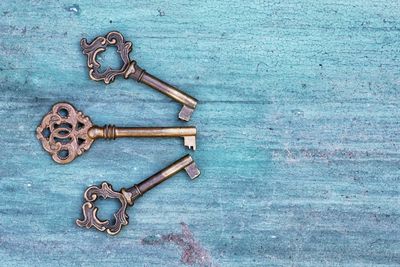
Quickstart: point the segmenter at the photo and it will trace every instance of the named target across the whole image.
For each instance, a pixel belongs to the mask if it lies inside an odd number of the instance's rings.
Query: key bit
[[[87,189],[84,194],[84,198],[85,202],[82,207],[83,216],[82,220],[76,220],[77,226],[89,228],[94,227],[100,231],[105,231],[111,235],[115,235],[119,233],[122,226],[128,225],[129,221],[128,222],[129,217],[126,211],[128,206],[132,206],[135,200],[151,189],[160,184],[183,169],[185,170],[191,179],[197,178],[200,174],[200,172],[192,158],[188,154],[177,161],[152,176],[137,184],[127,189],[123,188],[118,192],[113,190],[112,185],[106,182],[102,182],[101,187],[96,186],[92,186]],[[98,209],[93,203],[100,197],[107,199],[119,199],[121,206],[114,216],[115,221],[112,225],[109,220],[102,221],[97,216]]]
[[[105,37],[101,36],[95,38],[92,42],[88,42],[84,37],[81,41],[81,46],[83,50],[83,54],[87,55],[87,65],[89,69],[89,75],[92,80],[99,81],[104,81],[104,83],[108,84],[114,80],[116,76],[122,76],[126,79],[131,78],[152,88],[164,94],[183,105],[178,117],[185,121],[189,121],[192,114],[197,104],[197,100],[182,91],[150,74],[140,67],[138,65],[135,60],[130,59],[129,54],[132,49],[132,43],[124,40],[124,37],[118,32],[114,31],[108,33]],[[96,60],[96,56],[100,53],[106,50],[107,46],[117,46],[117,51],[120,55],[123,63],[120,69],[113,69],[109,67],[103,72],[100,71],[100,63]]]
[[[101,127],[94,125],[89,117],[84,114],[69,103],[56,103],[52,108],[49,113],[44,116],[41,123],[36,130],[36,136],[41,142],[43,147],[52,157],[54,161],[61,164],[65,164],[70,162],[90,148],[94,140],[102,138],[107,139],[114,139],[122,137],[182,137],[184,140],[184,145],[191,149],[196,150],[196,135],[197,131],[195,127],[117,127],[113,125],[108,125]]]

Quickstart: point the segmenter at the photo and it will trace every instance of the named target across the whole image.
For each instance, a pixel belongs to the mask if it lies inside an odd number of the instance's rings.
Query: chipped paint
[[[69,12],[74,13],[77,15],[79,15],[81,10],[79,5],[78,4],[75,4],[65,7],[65,10]]]

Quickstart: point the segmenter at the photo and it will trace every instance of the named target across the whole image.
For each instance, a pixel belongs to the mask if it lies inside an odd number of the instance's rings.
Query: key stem
[[[195,127],[116,127],[112,125],[107,125],[103,127],[95,126],[91,127],[88,132],[88,136],[93,139],[103,138],[108,139],[113,139],[123,137],[176,137],[195,136],[197,131]]]
[[[122,189],[121,192],[125,197],[131,206],[135,200],[141,196],[146,192],[165,181],[180,171],[185,169],[189,176],[193,179],[199,176],[200,173],[195,164],[194,161],[190,155],[186,155],[162,170],[139,183],[127,189]]]
[[[148,178],[139,183],[137,186],[141,193],[143,194],[156,186],[160,184],[194,162],[191,156],[187,155],[182,158]]]
[[[178,102],[194,110],[197,104],[197,100],[194,98],[188,95],[182,91],[167,83],[150,74],[146,72],[145,71],[141,78],[141,79],[137,81],[147,85],[152,88],[172,98]]]
[[[141,83],[145,84],[154,89],[162,93],[178,102],[182,104],[183,106],[179,114],[179,118],[185,121],[189,121],[192,114],[197,104],[197,100],[182,91],[150,74],[137,65],[136,61],[131,61],[130,65],[129,65],[124,74],[125,78],[131,78]]]

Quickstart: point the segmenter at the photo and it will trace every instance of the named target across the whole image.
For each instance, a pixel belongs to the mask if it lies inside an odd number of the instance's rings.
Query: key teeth
[[[195,150],[196,150],[196,136],[184,136],[184,145],[190,149]]]
[[[200,171],[197,167],[194,161],[193,163],[192,163],[185,168],[185,170],[189,176],[192,180],[198,177],[198,175],[199,177],[201,173]]]
[[[193,112],[194,112],[194,108],[190,108],[184,105],[179,113],[179,119],[183,120],[184,121],[189,121]]]

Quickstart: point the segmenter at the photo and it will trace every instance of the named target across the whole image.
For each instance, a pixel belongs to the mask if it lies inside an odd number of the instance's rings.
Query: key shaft
[[[83,219],[81,220],[76,220],[77,226],[89,228],[94,227],[100,231],[106,231],[108,234],[113,235],[118,234],[123,226],[129,224],[129,217],[126,211],[128,207],[133,205],[135,200],[142,196],[145,193],[168,179],[182,170],[185,170],[191,179],[197,178],[200,174],[200,172],[191,156],[187,155],[180,159],[153,175],[139,183],[127,189],[122,189],[119,191],[114,191],[111,184],[103,182],[100,187],[96,186],[92,186],[87,189],[84,194],[84,198],[86,202],[82,205]],[[112,198],[120,200],[121,206],[118,211],[114,215],[115,221],[112,225],[109,220],[102,221],[97,216],[98,209],[95,205],[95,201],[101,197],[104,199]]]
[[[88,137],[93,139],[93,140],[101,138],[107,139],[126,138],[132,137],[143,138],[159,138],[182,137],[184,140],[184,145],[190,149],[196,150],[196,134],[197,132],[196,127],[191,126],[187,127],[116,127],[112,125],[107,125],[103,127],[95,126],[91,127],[88,132]]]
[[[194,179],[200,175],[200,173],[197,168],[193,160],[190,155],[186,155],[162,170],[150,177],[144,180],[138,184],[128,189],[122,191],[128,192],[132,194],[131,199],[132,204],[137,197],[142,195],[146,192],[165,181],[183,169],[185,169],[191,179]]]
[[[137,66],[136,62],[132,60],[131,65],[136,66],[128,69],[125,75],[126,78],[129,77],[154,89],[182,104],[183,106],[179,114],[179,118],[185,121],[189,121],[192,114],[197,105],[197,100],[194,98],[175,87],[161,80],[154,76]]]
[[[197,104],[197,100],[182,91],[171,85],[146,72],[143,76],[140,82],[145,84],[154,89],[155,89],[179,102],[184,105],[193,109],[195,108]]]
[[[89,137],[95,139],[101,138],[112,139],[124,137],[173,137],[196,136],[196,127],[191,126],[189,127],[116,127],[112,125],[104,126],[105,127],[94,126],[89,129],[88,134]]]

